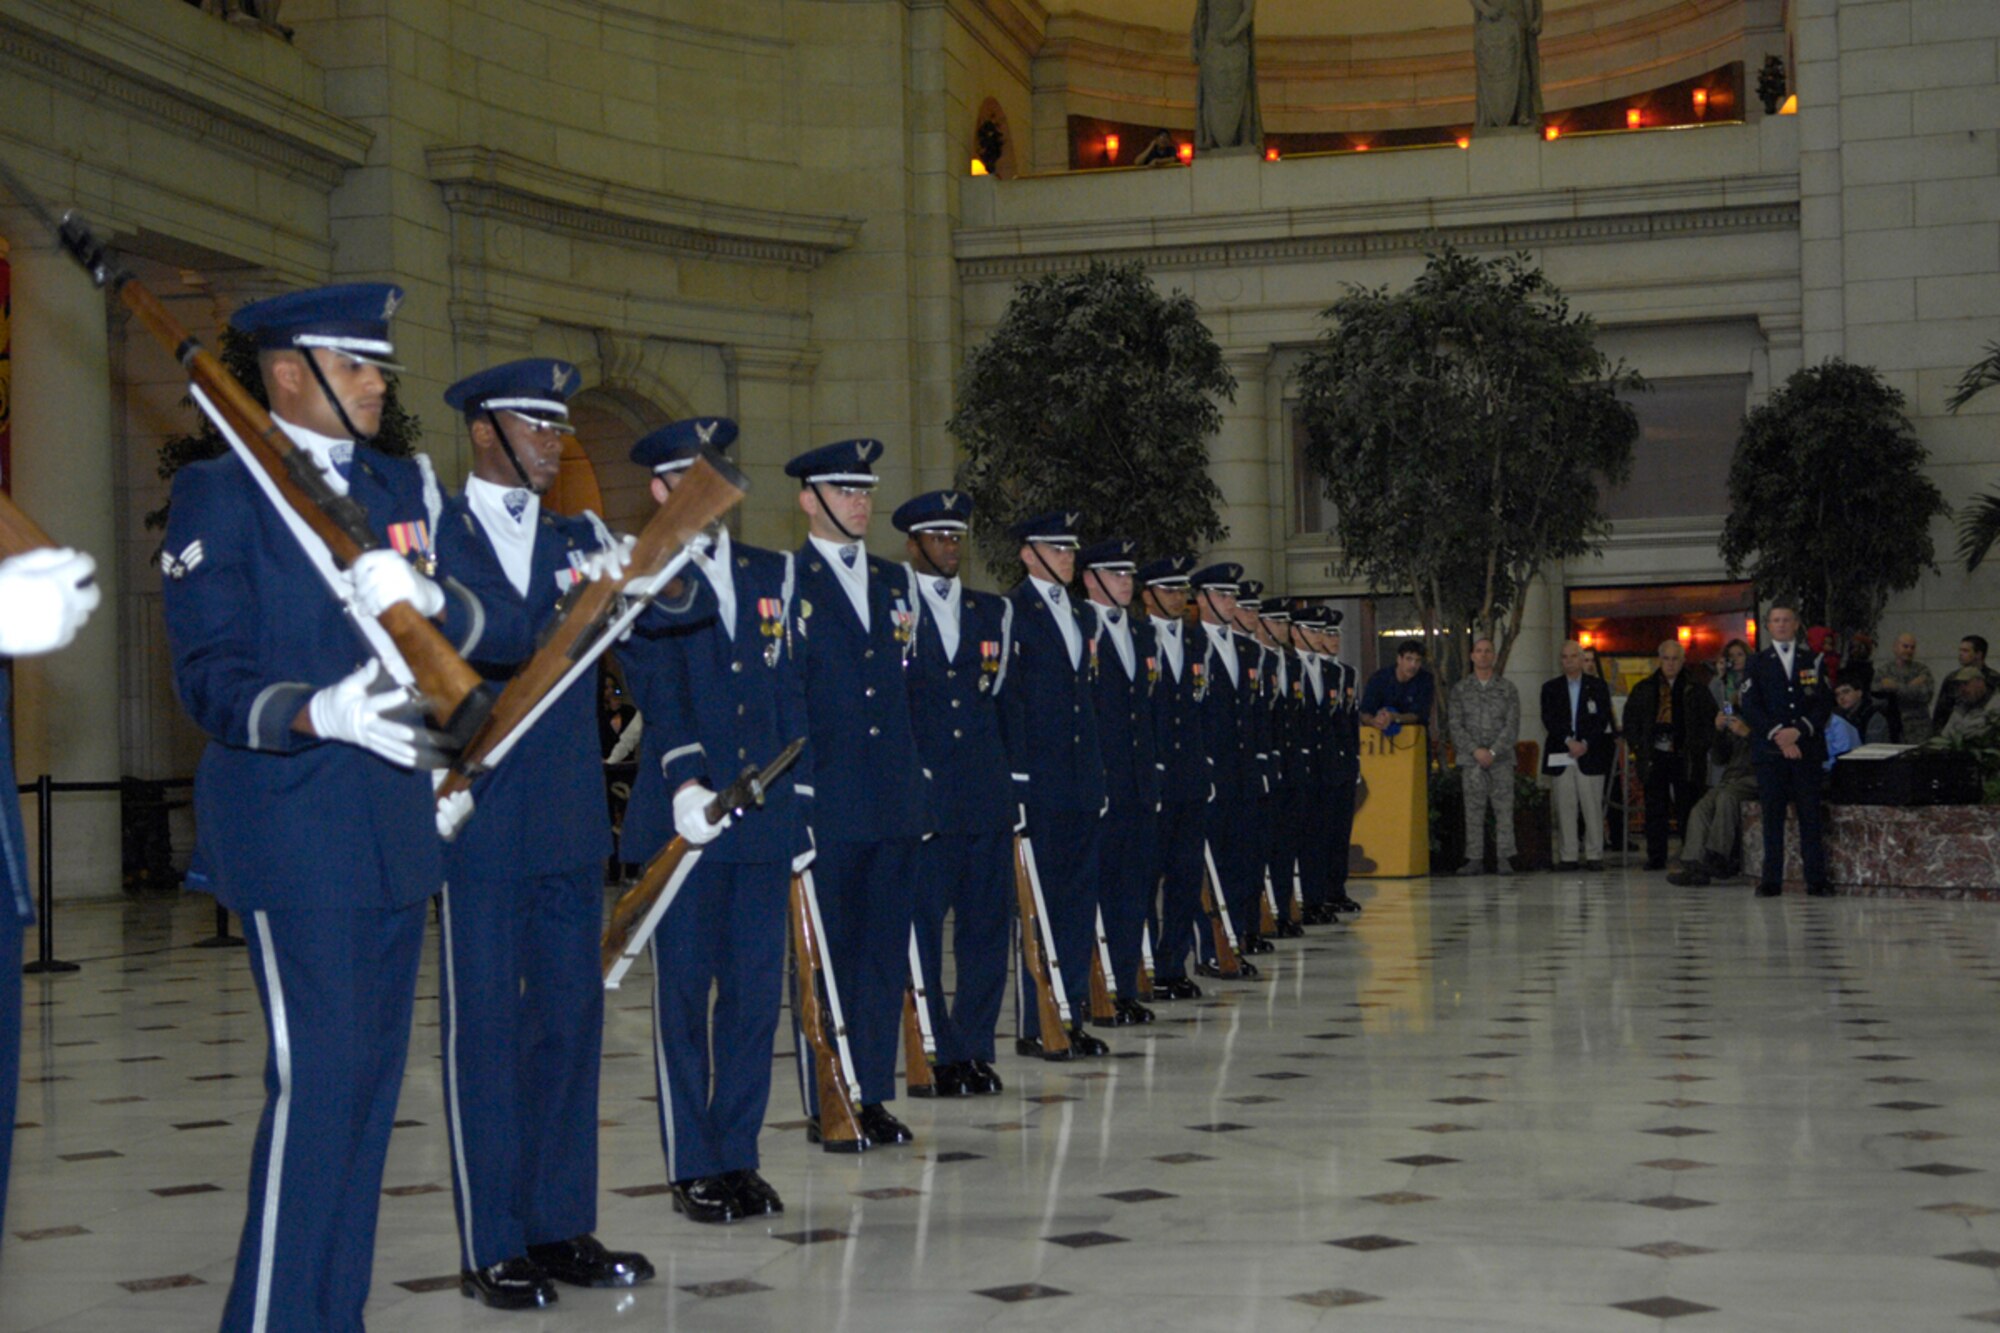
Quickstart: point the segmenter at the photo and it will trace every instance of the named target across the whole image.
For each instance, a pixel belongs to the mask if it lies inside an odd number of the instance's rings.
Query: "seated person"
[[[1985,674],[1977,671],[1961,674],[1955,694],[1955,700],[1939,734],[1945,740],[1972,736],[1990,729],[2000,720],[2000,708],[1996,708],[1994,692]]]
[[[1736,874],[1740,858],[1741,812],[1743,804],[1757,795],[1749,726],[1731,708],[1717,714],[1713,725],[1718,733],[1710,754],[1719,758],[1723,768],[1717,781],[1696,801],[1685,827],[1680,870],[1668,875],[1668,882],[1680,886],[1701,886]]]
[[[1837,714],[1845,719],[1854,729],[1862,744],[1884,743],[1892,738],[1889,718],[1870,692],[1872,671],[1864,664],[1857,669],[1853,664],[1843,670],[1834,691]]]

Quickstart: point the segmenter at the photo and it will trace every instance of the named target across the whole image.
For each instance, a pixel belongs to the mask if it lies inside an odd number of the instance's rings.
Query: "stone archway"
[[[667,410],[632,391],[601,385],[584,391],[570,399],[570,413],[585,460],[594,477],[602,508],[599,513],[614,530],[637,533],[652,508],[647,474],[628,460],[631,447],[642,435],[673,418]]]

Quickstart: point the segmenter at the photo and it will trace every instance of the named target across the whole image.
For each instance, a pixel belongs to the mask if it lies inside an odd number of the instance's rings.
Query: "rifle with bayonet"
[[[1052,926],[1048,920],[1032,846],[1024,821],[1014,838],[1017,903],[1023,963],[1034,983],[1037,1022],[1044,1058],[1067,1061],[1073,1057],[1069,1032],[1072,1016],[1060,972]]]
[[[678,835],[648,862],[638,881],[616,901],[601,942],[600,959],[606,989],[616,989],[633,962],[644,949],[699,857],[699,851]],[[742,818],[746,812],[762,807],[772,785],[792,766],[807,742],[802,738],[793,741],[765,767],[747,766],[732,784],[716,795],[703,812],[710,825],[720,824],[725,817]]]
[[[295,513],[343,570],[380,544],[361,505],[330,487],[310,456],[299,449],[244,386],[172,316],[152,292],[112,258],[106,245],[73,210],[57,221],[13,173],[0,164],[0,177],[14,197],[50,229],[63,249],[82,266],[93,282],[116,297],[185,369],[198,403],[214,420],[248,464],[262,472],[269,492]],[[375,618],[408,667],[414,685],[449,741],[460,745],[476,731],[494,702],[478,673],[460,657],[436,626],[408,603],[395,602]]]

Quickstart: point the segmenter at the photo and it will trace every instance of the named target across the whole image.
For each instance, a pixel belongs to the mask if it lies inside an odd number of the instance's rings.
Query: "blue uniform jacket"
[[[1016,801],[1049,810],[1101,812],[1107,788],[1092,695],[1094,664],[1092,637],[1066,591],[1061,612],[1075,621],[1082,649],[1072,669],[1065,640],[1048,604],[1030,580],[1024,580],[1007,594],[1014,607],[1012,653],[1001,708]]]
[[[1249,745],[1244,715],[1251,688],[1251,671],[1255,655],[1243,652],[1243,640],[1237,635],[1239,675],[1233,682],[1225,664],[1203,626],[1195,626],[1190,661],[1200,664],[1199,700],[1202,742],[1209,766],[1209,780],[1213,783],[1218,801],[1232,802],[1247,798],[1252,774]]]
[[[212,739],[198,765],[195,794],[200,855],[222,902],[241,913],[270,909],[346,908],[385,909],[413,904],[439,891],[443,873],[430,776],[401,769],[355,746],[300,734],[291,725],[312,694],[367,662],[369,650],[272,505],[234,454],[184,467],[175,478],[164,552],[172,560],[162,596],[178,695],[188,713]],[[435,522],[419,465],[362,447],[355,449],[350,491],[384,541],[390,524]],[[444,633],[462,653],[475,656],[484,632],[484,611],[441,563],[439,580],[448,593]]]
[[[520,740],[495,770],[479,778],[472,787],[476,810],[447,849],[447,877],[458,886],[554,875],[602,863],[611,853],[610,824],[596,722],[595,678],[577,680]],[[478,598],[486,614],[485,632],[468,660],[487,680],[503,684],[531,657],[541,632],[556,618],[557,602],[574,582],[573,565],[601,545],[596,528],[585,519],[552,515],[543,508],[537,523],[527,595],[519,594],[501,565],[488,536],[462,494],[447,499],[437,537],[440,563]]]
[[[27,872],[24,830],[19,801],[10,797],[0,803],[0,862],[7,881],[12,911],[25,923],[34,920],[34,899]],[[0,771],[12,781],[15,774],[11,733],[11,673],[0,672]]]
[[[1273,714],[1277,675],[1276,655],[1253,637],[1239,634],[1236,638],[1237,651],[1247,677],[1241,713],[1249,759],[1250,794],[1262,796],[1274,789],[1277,773],[1273,737]]]
[[[685,616],[654,609],[641,618],[633,638],[618,648],[644,720],[638,771],[623,827],[623,841],[633,859],[648,859],[675,836],[672,796],[689,779],[718,792],[750,766],[766,764],[795,739],[809,736],[804,676],[790,629],[795,593],[793,556],[731,542],[727,555],[735,594],[734,637],[723,630],[709,576],[702,574],[696,608]],[[813,746],[810,739],[791,769],[767,792],[764,808],[747,813],[702,850],[703,858],[723,864],[787,862],[807,848],[814,789]]]
[[[904,568],[867,554],[870,624],[864,630],[843,587],[818,548],[809,543],[796,554],[795,650],[804,664],[806,699],[816,766],[816,799],[812,825],[817,841],[868,842],[920,837],[930,830],[929,796],[917,748],[907,666],[913,652],[921,609]]]
[[[1330,777],[1352,778],[1358,771],[1360,759],[1360,717],[1358,668],[1334,658],[1328,658],[1323,669],[1327,686],[1327,704],[1332,713],[1327,736],[1326,768]]]
[[[1197,678],[1204,646],[1199,630],[1184,626],[1182,630],[1183,655],[1181,675],[1176,679],[1160,645],[1160,629],[1149,622],[1147,630],[1159,677],[1152,694],[1154,749],[1161,785],[1161,798],[1168,803],[1205,802],[1209,794],[1210,776],[1208,759],[1203,746],[1201,707]]]
[[[1826,753],[1825,731],[1833,709],[1831,683],[1825,680],[1814,655],[1800,642],[1794,652],[1792,671],[1788,674],[1775,647],[1765,646],[1750,661],[1739,697],[1739,710],[1751,731],[1752,757],[1754,762],[1778,762],[1784,757],[1769,734],[1782,727],[1796,727],[1800,733],[1799,745],[1806,760],[1823,761]]]
[[[1012,637],[1013,605],[1000,595],[961,590],[958,654],[948,659],[933,615],[921,618],[908,676],[919,752],[931,778],[938,834],[969,835],[1011,831],[1016,810],[999,713],[1000,696],[1009,679],[1006,670]]]
[[[1134,672],[1127,677],[1108,626],[1104,625],[1098,611],[1090,611],[1096,668],[1092,691],[1106,791],[1114,810],[1152,812],[1160,801],[1160,783],[1155,761],[1151,695],[1159,663],[1143,613],[1133,623]]]

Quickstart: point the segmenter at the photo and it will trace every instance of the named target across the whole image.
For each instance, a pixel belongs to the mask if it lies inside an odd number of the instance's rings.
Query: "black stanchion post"
[[[218,901],[215,908],[215,931],[213,935],[196,942],[193,947],[204,948],[245,947],[245,941],[242,937],[231,933],[229,929],[229,910]]]
[[[51,776],[45,773],[39,776],[36,786],[38,807],[39,897],[38,958],[22,968],[25,974],[69,973],[79,971],[80,964],[55,959],[53,940],[53,846],[52,831],[53,785]]]

